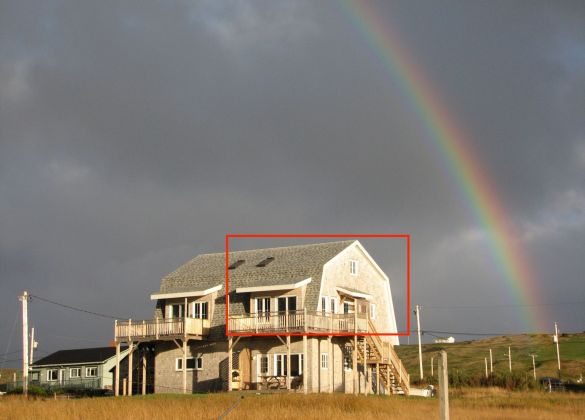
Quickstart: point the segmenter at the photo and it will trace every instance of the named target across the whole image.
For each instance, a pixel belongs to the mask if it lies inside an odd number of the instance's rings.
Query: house
[[[448,337],[439,337],[434,340],[434,343],[439,344],[450,344],[455,343],[455,338],[452,336]]]
[[[357,240],[230,252],[227,263],[225,253],[199,255],[162,279],[159,291],[150,296],[156,303],[154,320],[115,321],[115,338],[118,348],[123,344],[130,346],[128,356],[131,361],[134,351],[145,345],[154,346],[154,392],[198,392],[243,389],[285,389],[306,392],[387,393],[409,393],[409,376],[393,348],[398,342],[397,336],[372,334],[388,334],[397,332],[389,278]],[[229,276],[229,289],[226,296],[226,269]],[[132,372],[127,380],[133,383]]]
[[[113,390],[113,373],[116,363],[116,347],[98,347],[92,348],[61,350],[53,353],[37,361],[31,366],[30,383],[46,388],[54,389],[58,388],[73,389]],[[129,350],[125,348],[120,350],[120,362],[126,357]]]

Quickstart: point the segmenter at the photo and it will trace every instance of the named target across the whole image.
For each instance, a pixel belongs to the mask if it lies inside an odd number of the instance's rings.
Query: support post
[[[493,374],[493,361],[492,350],[490,347],[489,351],[490,355],[490,375]]]
[[[434,356],[431,356],[431,377],[434,377]]]
[[[23,394],[26,398],[28,394],[28,381],[29,365],[28,338],[28,304],[29,296],[27,291],[24,291],[22,296],[19,297],[19,299],[22,303],[22,384]]]
[[[228,391],[232,391],[232,377],[233,361],[233,357],[232,350],[233,340],[231,336],[229,336],[228,339]]]
[[[309,372],[307,356],[308,340],[306,335],[304,335],[303,338],[303,365],[302,367],[303,371],[302,375],[303,381],[303,390],[304,394],[308,394],[308,370]]]
[[[534,380],[538,379],[537,378],[536,376],[535,363],[535,358],[537,355],[533,353],[534,354],[530,354],[531,358],[532,356],[533,372]]]
[[[120,370],[120,342],[116,340],[116,365],[115,376],[114,381],[115,379],[114,387],[115,397],[119,396],[119,392]]]
[[[447,354],[443,349],[440,354],[439,363],[439,389],[440,411],[440,420],[449,420],[449,403],[448,380],[448,371]]]
[[[286,387],[290,392],[291,386],[291,351],[290,347],[291,345],[291,339],[290,334],[286,336],[287,359],[286,380]]]
[[[367,354],[367,338],[368,337],[364,336],[363,355],[363,360],[364,382],[364,393],[366,397],[368,394],[368,387],[370,380],[370,375],[368,375]]]
[[[380,395],[380,380],[379,376],[380,374],[379,363],[376,363],[376,391],[377,395]]]
[[[186,368],[187,360],[187,339],[183,338],[183,352],[182,367],[183,387],[183,393],[186,394],[187,392],[187,366]]]
[[[327,340],[328,344],[329,364],[328,366],[329,370],[329,376],[328,374],[329,382],[329,393],[333,393],[334,385],[333,381],[334,379],[334,364],[333,355],[332,336],[328,336]]]
[[[358,348],[357,325],[357,302],[354,302],[354,350],[352,354],[353,358],[352,363],[353,387],[353,391],[356,396],[359,391],[359,375],[357,371],[358,366],[357,365],[357,359],[359,348]]]
[[[147,359],[146,355],[147,349],[143,347],[142,352],[142,395],[146,395],[147,375]]]
[[[133,381],[133,359],[134,343],[130,341],[129,345],[128,362],[128,388],[127,395],[131,396],[132,395]]]
[[[128,382],[127,378],[124,378],[123,381],[123,396],[126,396],[127,394],[127,382]]]
[[[485,364],[485,377],[488,378],[488,368],[487,357],[484,358]]]

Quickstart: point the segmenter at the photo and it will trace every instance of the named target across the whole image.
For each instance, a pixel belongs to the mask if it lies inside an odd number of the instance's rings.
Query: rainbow
[[[447,172],[464,204],[485,233],[491,256],[509,292],[520,308],[519,317],[529,331],[540,331],[546,328],[546,314],[535,309],[541,301],[537,278],[517,236],[503,205],[472,147],[472,144],[461,125],[449,112],[448,108],[425,76],[421,68],[416,64],[391,26],[374,8],[369,0],[341,0],[344,12],[358,29],[392,79],[399,85],[402,93],[424,126],[430,145],[439,156]]]

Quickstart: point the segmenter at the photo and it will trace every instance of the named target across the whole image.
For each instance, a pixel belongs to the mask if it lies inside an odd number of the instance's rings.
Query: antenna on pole
[[[19,296],[19,299],[22,303],[22,371],[22,383],[23,395],[26,397],[28,394],[28,377],[29,369],[28,332],[28,305],[29,295],[27,291],[24,291],[22,296]]]

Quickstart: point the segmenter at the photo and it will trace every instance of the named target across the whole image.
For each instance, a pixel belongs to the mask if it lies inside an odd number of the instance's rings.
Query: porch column
[[[114,381],[115,379],[114,387],[115,397],[119,396],[119,391],[120,369],[120,342],[116,340],[116,361],[115,376]]]
[[[183,393],[186,394],[187,392],[187,370],[186,366],[187,362],[187,340],[185,337],[183,340],[183,351],[182,366],[183,386]]]
[[[380,374],[379,363],[376,363],[376,391],[377,395],[380,395],[380,380],[379,376]]]
[[[363,357],[364,382],[364,392],[367,397],[368,391],[368,387],[370,380],[370,375],[368,375],[367,354],[367,338],[368,337],[364,336]]]
[[[328,336],[327,340],[328,344],[329,364],[329,393],[332,393],[334,388],[333,380],[334,378],[334,370],[333,351],[332,340],[332,336]]]
[[[307,359],[307,354],[308,342],[307,337],[305,334],[303,337],[303,368],[302,366],[303,371],[302,375],[303,379],[303,390],[304,394],[308,394],[308,378],[309,366],[308,368],[309,363]]]
[[[147,373],[147,362],[146,353],[147,349],[143,347],[142,352],[142,395],[146,395],[146,391],[147,377],[146,379]]]
[[[354,394],[358,395],[359,389],[359,374],[357,371],[358,366],[357,363],[357,354],[359,350],[358,346],[357,327],[357,303],[354,306],[354,350],[352,354],[353,358],[352,365],[352,372],[353,380]]]
[[[291,390],[291,374],[290,376],[291,370],[291,352],[290,347],[291,343],[291,339],[290,335],[287,335],[286,339],[287,355],[287,361],[286,380],[286,384],[287,390]]]
[[[127,395],[131,396],[132,395],[133,375],[133,359],[134,343],[130,342],[129,346],[128,361],[128,386]]]
[[[232,377],[233,361],[232,348],[233,340],[231,336],[229,336],[228,339],[228,391],[232,391]]]

